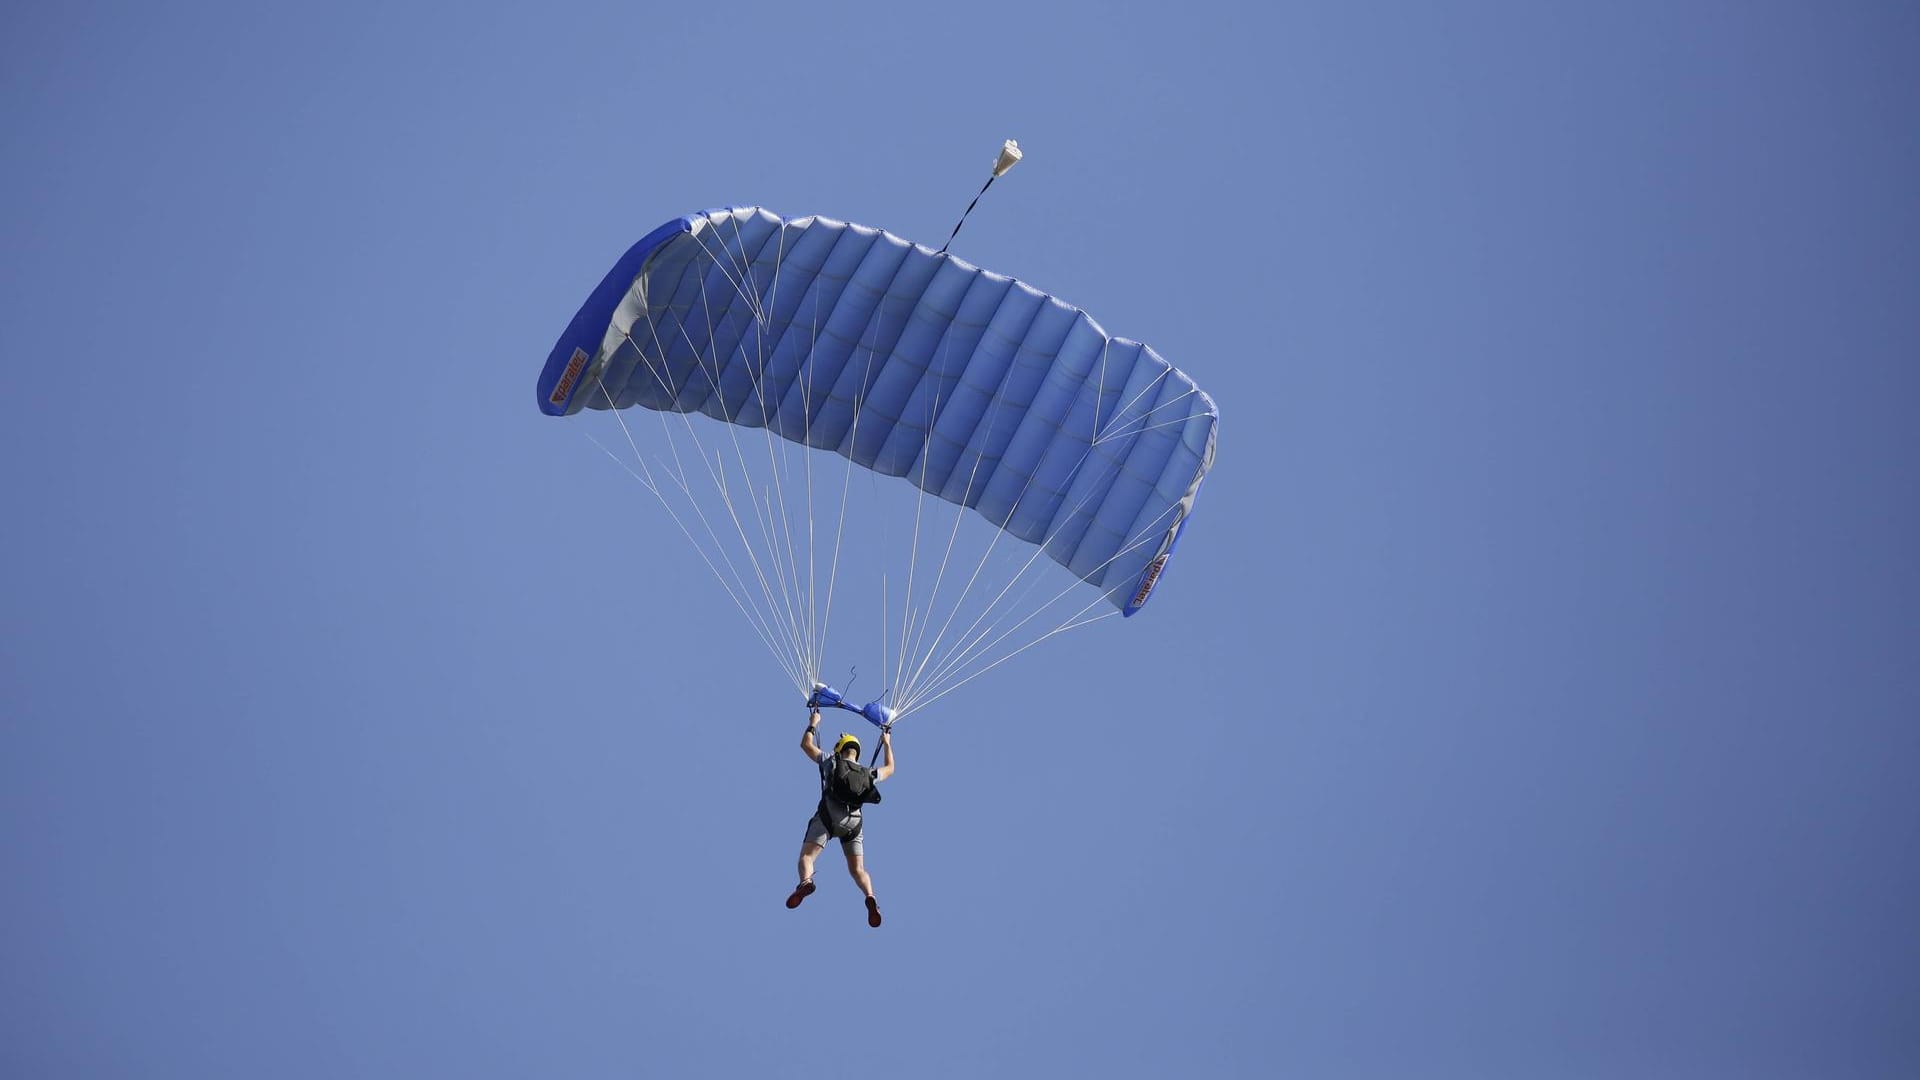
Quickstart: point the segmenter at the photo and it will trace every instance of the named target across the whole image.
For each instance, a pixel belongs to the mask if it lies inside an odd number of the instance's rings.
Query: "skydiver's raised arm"
[[[894,773],[894,755],[891,743],[891,731],[883,729],[880,742],[881,754],[881,763],[874,776],[875,782],[883,781]]]
[[[822,760],[825,755],[816,742],[815,732],[821,718],[820,711],[816,708],[811,711],[809,722],[800,744],[803,751],[812,761],[818,762]]]

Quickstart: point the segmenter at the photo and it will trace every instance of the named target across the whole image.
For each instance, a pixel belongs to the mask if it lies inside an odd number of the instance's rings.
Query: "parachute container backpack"
[[[1159,587],[1215,453],[1216,403],[1148,345],[1109,334],[1089,313],[1021,281],[878,229],[819,216],[788,219],[756,206],[703,211],[667,222],[632,246],[592,292],[555,345],[536,384],[540,409],[558,418],[603,411],[616,423],[588,436],[654,494],[803,698],[817,693],[838,593],[857,628],[880,631],[858,659],[880,654],[884,700],[859,709],[832,691],[815,702],[858,712],[877,724],[895,722],[1048,637],[1112,616],[1138,613]],[[852,594],[861,589],[880,600],[881,619]],[[874,547],[842,559],[851,539]]]

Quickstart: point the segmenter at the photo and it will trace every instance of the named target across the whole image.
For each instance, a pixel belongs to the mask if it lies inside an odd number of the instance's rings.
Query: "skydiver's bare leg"
[[[823,849],[821,845],[812,843],[803,843],[798,865],[800,883],[786,901],[786,906],[790,909],[795,908],[816,889],[812,881],[814,860]]]
[[[847,857],[849,872],[863,892],[868,913],[869,926],[880,927],[882,920],[869,876],[864,868],[863,856],[858,853],[848,852]]]
[[[860,853],[848,853],[846,857],[850,874],[865,896],[870,897],[874,895],[869,875],[864,868],[863,857]]]

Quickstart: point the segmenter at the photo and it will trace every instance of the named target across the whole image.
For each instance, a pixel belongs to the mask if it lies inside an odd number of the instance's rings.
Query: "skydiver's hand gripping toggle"
[[[855,706],[847,703],[839,692],[823,683],[816,682],[806,704],[811,709],[833,707],[858,714],[884,731],[890,729],[894,716],[893,710],[877,702],[870,702],[863,706]]]

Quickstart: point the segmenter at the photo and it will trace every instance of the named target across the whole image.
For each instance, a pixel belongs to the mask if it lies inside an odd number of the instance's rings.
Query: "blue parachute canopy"
[[[1150,597],[1213,458],[1217,412],[1213,400],[1147,345],[1108,335],[1089,314],[1026,284],[874,228],[818,217],[786,219],[760,208],[729,208],[670,220],[633,246],[593,292],[552,350],[538,381],[539,406],[550,415],[635,406],[666,412],[699,412],[727,424],[767,429],[787,440],[834,453],[974,511],[1103,591],[1111,603],[1130,615]]]

